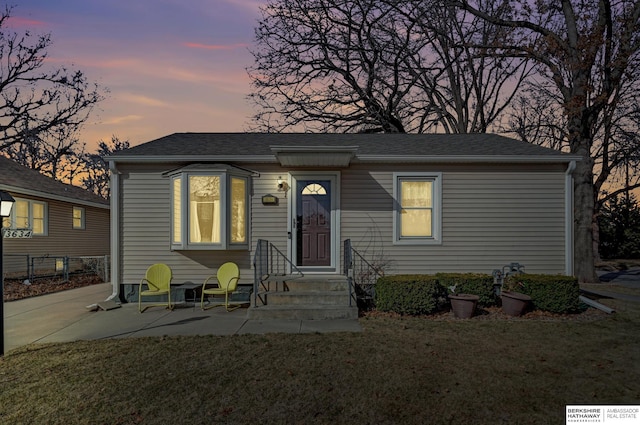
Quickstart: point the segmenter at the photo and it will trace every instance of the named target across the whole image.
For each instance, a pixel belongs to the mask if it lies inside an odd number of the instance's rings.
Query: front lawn
[[[30,346],[10,352],[0,362],[0,423],[15,424],[180,424],[243,423],[351,424],[564,424],[566,404],[639,404],[640,393],[640,303],[603,300],[619,312],[611,316],[599,316],[591,320],[434,320],[423,318],[370,315],[361,318],[363,333],[246,335],[225,337],[175,337],[109,340]]]

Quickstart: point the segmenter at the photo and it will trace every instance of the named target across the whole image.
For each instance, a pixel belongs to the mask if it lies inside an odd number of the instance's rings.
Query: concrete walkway
[[[227,313],[224,308],[216,308],[204,311],[192,305],[179,305],[172,311],[159,307],[151,308],[140,314],[136,303],[123,304],[120,308],[106,311],[88,311],[86,306],[103,301],[112,293],[112,286],[108,282],[22,300],[5,303],[4,337],[5,353],[22,346],[35,343],[69,342],[79,340],[174,335],[230,335],[239,334],[357,332],[362,330],[358,321],[354,319],[336,320],[247,320],[247,308],[242,308]]]
[[[607,290],[610,285],[622,286],[627,288],[640,289],[640,268],[633,268],[626,270],[613,272],[599,271],[598,274],[602,284],[591,285],[587,288],[581,285],[581,290],[588,295],[590,294],[597,297],[619,299],[627,301],[640,302],[640,296],[611,291]]]
[[[5,353],[22,346],[35,343],[69,342],[78,340],[173,335],[232,335],[237,334],[355,332],[362,331],[359,321],[353,319],[337,320],[248,320],[246,307],[227,313],[222,307],[204,311],[197,307],[182,305],[170,311],[157,306],[139,314],[136,303],[123,304],[120,308],[107,311],[87,311],[86,306],[103,301],[112,293],[112,284],[104,283],[22,300],[4,303],[4,337]],[[640,267],[620,272],[600,272],[601,281],[634,288],[640,288]],[[590,292],[598,296],[624,299],[631,301],[640,301],[639,296],[608,292],[606,284],[599,288],[591,288]]]

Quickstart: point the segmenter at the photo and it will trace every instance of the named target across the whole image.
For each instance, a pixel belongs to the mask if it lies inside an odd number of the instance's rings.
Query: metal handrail
[[[254,301],[253,305],[258,307],[258,297],[261,300],[263,305],[267,305],[266,298],[260,297],[260,293],[270,291],[269,282],[274,278],[283,281],[285,277],[296,278],[302,277],[303,273],[295,266],[291,260],[274,245],[268,241],[260,238],[257,242],[253,265],[254,267]],[[277,290],[277,281],[275,290]]]
[[[356,250],[352,247],[350,238],[344,241],[344,273],[347,277],[349,282],[350,298],[354,296],[360,307],[367,308],[372,307],[373,301],[375,294],[375,285],[378,278],[383,276],[383,273],[376,267],[370,263]]]
[[[353,259],[352,248],[350,239],[346,239],[344,242],[343,274],[347,277],[349,293],[349,304],[350,308],[353,304],[352,300],[357,302],[356,292],[354,286],[353,267]]]

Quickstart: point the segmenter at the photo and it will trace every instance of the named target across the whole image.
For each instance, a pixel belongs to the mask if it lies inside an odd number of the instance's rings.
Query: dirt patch
[[[38,279],[28,285],[23,283],[23,280],[7,279],[4,280],[4,300],[5,302],[18,300],[51,293],[102,283],[102,279],[95,275],[78,275],[72,277],[67,281],[60,278],[42,279]]]

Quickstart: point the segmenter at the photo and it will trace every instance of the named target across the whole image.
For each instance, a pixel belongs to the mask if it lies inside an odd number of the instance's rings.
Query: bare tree
[[[499,35],[489,31],[484,21],[464,12],[450,7],[442,10],[435,8],[432,1],[366,0],[276,0],[262,8],[262,19],[256,31],[255,65],[248,69],[255,92],[249,96],[258,109],[253,124],[254,129],[273,132],[294,129],[309,131],[378,132],[484,132],[503,111],[527,72],[526,60],[515,58],[499,58],[483,55],[474,45],[481,44],[474,38],[491,39]],[[478,31],[469,31],[470,26]]]
[[[408,64],[407,73],[418,74],[417,85],[436,113],[427,120],[430,126],[420,130],[431,131],[443,131],[447,133],[470,133],[485,132],[492,128],[511,104],[523,83],[532,70],[526,58],[492,56],[485,53],[485,46],[508,40],[511,35],[510,31],[498,30],[492,25],[460,9],[431,2],[418,2],[406,18],[417,23],[423,33],[433,34],[432,41],[421,53],[420,60],[430,61],[427,70],[416,61]],[[495,11],[500,1],[484,1],[484,8]]]
[[[110,178],[109,164],[103,158],[116,152],[130,148],[130,141],[122,141],[114,134],[108,143],[100,139],[97,152],[92,154],[85,154],[82,158],[82,168],[84,171],[81,180],[83,186],[90,191],[108,200],[110,192],[109,186]]]
[[[640,42],[639,20],[640,14],[640,1],[622,0],[602,0],[589,2],[565,0],[517,1],[503,1],[500,15],[481,9],[482,1],[444,0],[445,4],[453,4],[500,28],[512,30],[513,42],[485,46],[496,56],[529,57],[538,65],[538,77],[548,87],[553,87],[560,98],[566,122],[566,137],[570,152],[581,155],[585,160],[579,162],[574,173],[575,263],[575,273],[580,281],[599,281],[595,270],[593,237],[596,220],[595,207],[597,196],[594,174],[598,153],[607,151],[595,142],[604,115],[610,115],[624,86],[625,75],[638,61]]]
[[[50,132],[44,134],[40,134],[29,131],[23,131],[23,137],[14,143],[4,149],[5,155],[24,166],[38,171],[42,174],[61,181],[66,181],[71,184],[71,176],[69,176],[69,167],[82,155],[78,150],[79,141],[74,134],[68,134],[69,128],[61,126],[56,133]]]
[[[62,67],[53,69],[47,64],[48,50],[52,43],[50,34],[32,36],[31,32],[17,33],[6,28],[13,9],[7,6],[0,14],[0,99],[0,151],[7,155],[20,155],[15,159],[57,178],[60,158],[73,154],[73,146],[78,140],[72,137],[86,121],[92,109],[103,97],[100,93],[96,84],[90,84],[83,73]]]

